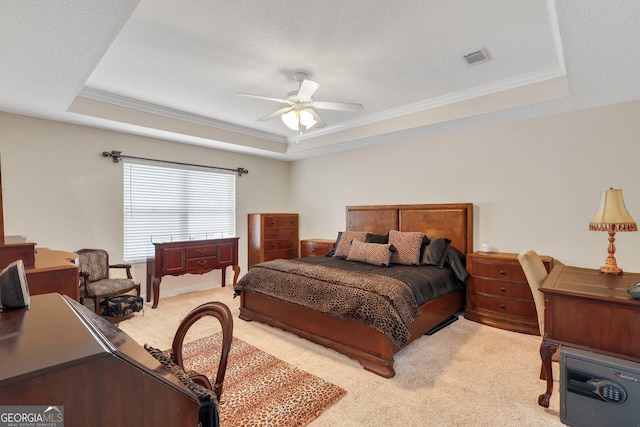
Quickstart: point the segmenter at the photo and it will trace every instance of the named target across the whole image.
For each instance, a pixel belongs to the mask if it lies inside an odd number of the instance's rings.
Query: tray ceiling
[[[0,28],[5,61],[0,70],[0,110],[288,160],[392,141],[441,130],[552,113],[633,98],[637,94],[617,88],[631,79],[629,67],[622,72],[616,64],[605,64],[593,53],[629,48],[638,37],[638,5],[633,2],[601,2],[525,0],[370,0],[305,2],[297,0],[237,1],[117,0],[93,3],[71,0],[62,4],[45,1],[5,2]],[[328,126],[298,135],[276,118],[263,122],[256,120],[283,106],[279,103],[236,96],[239,92],[282,98],[298,88],[292,74],[302,70],[319,83],[314,100],[359,103],[365,106],[361,112],[317,110]],[[469,66],[463,56],[480,49],[486,50],[490,60]],[[608,86],[589,81],[608,71],[622,80]],[[619,60],[638,70],[638,54],[630,52]]]

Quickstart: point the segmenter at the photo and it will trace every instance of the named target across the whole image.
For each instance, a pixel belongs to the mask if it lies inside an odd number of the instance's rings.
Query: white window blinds
[[[154,254],[153,242],[163,242],[235,236],[235,174],[231,172],[222,172],[196,167],[167,165],[155,162],[124,160],[123,165],[124,177],[124,257],[126,262],[134,263],[143,261]]]

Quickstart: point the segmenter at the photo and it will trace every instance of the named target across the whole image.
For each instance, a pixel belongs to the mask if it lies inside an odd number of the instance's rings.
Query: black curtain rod
[[[193,164],[177,162],[172,161],[160,160],[132,156],[122,155],[120,151],[113,150],[109,152],[106,151],[102,153],[102,157],[111,157],[114,164],[115,163],[119,163],[121,159],[125,158],[141,160],[145,160],[159,162],[174,164],[178,165],[199,167],[208,168],[220,170],[225,170],[235,172],[240,176],[241,176],[250,172],[246,169],[241,167],[235,169],[211,166],[208,166]]]

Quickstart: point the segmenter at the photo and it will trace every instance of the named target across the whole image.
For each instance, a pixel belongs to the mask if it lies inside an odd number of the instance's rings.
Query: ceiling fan
[[[344,111],[359,112],[364,107],[360,104],[339,102],[315,101],[311,98],[319,87],[319,83],[313,80],[307,79],[307,74],[302,72],[296,72],[293,77],[299,83],[299,87],[298,91],[290,92],[287,98],[283,99],[251,94],[239,93],[237,95],[247,97],[277,102],[287,105],[257,120],[260,121],[267,121],[274,117],[280,116],[285,125],[291,129],[296,130],[300,133],[311,128],[321,128],[326,125],[314,109],[320,109]]]

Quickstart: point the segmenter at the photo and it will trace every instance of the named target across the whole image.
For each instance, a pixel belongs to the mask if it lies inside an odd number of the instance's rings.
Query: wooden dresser
[[[146,299],[148,303],[153,292],[153,303],[152,308],[156,308],[159,302],[160,284],[162,277],[167,275],[178,276],[186,274],[203,274],[216,269],[222,269],[221,284],[223,288],[226,283],[226,268],[232,266],[234,272],[233,285],[235,286],[240,270],[238,263],[238,237],[200,240],[177,241],[161,243],[154,243],[155,249],[155,257],[147,259],[147,272]]]
[[[258,263],[276,259],[290,259],[299,257],[299,224],[298,214],[286,213],[253,213],[248,215],[248,268]]]
[[[323,239],[303,239],[300,244],[301,253],[300,257],[323,256],[327,253],[334,249],[335,240]]]
[[[29,309],[7,310],[0,312],[0,353],[3,357],[0,372],[0,402],[4,405],[32,405],[43,406],[56,405],[64,420],[54,425],[107,427],[144,426],[198,427],[199,399],[183,385],[139,344],[115,326],[68,297],[53,293],[32,296]],[[17,423],[8,425],[52,425],[54,423]]]
[[[535,305],[532,294],[516,254],[495,252],[486,253],[482,252],[475,252],[467,255],[467,269],[470,273],[470,277],[467,282],[467,297],[465,318],[498,328],[535,335],[539,335],[539,329]],[[553,258],[546,256],[542,256],[543,261],[548,272],[553,267]]]

